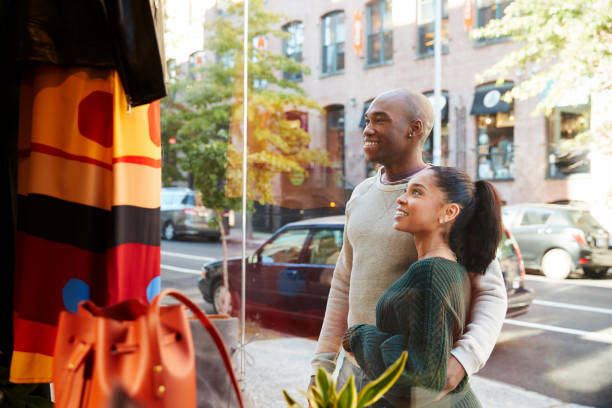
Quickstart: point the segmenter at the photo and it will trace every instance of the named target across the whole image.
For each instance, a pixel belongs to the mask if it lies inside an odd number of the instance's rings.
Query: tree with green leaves
[[[508,5],[502,18],[490,21],[488,25],[471,33],[474,38],[491,38],[508,37],[514,42],[520,43],[520,47],[506,55],[492,67],[484,72],[484,76],[497,78],[500,83],[508,76],[518,77],[518,83],[506,97],[507,102],[513,98],[523,100],[536,96],[540,97],[537,111],[547,115],[576,88],[586,95],[599,94],[612,91],[612,3],[608,0],[514,0]],[[609,119],[596,128],[582,135],[581,142],[593,141],[598,145],[609,149],[612,139],[612,123]]]
[[[198,81],[188,78],[169,85],[171,96],[162,108],[162,130],[177,135],[174,146],[181,169],[193,175],[193,186],[201,191],[203,204],[215,212],[215,221],[220,229],[223,246],[223,305],[227,307],[227,251],[225,231],[222,227],[222,214],[229,209],[237,210],[241,208],[242,183],[243,103],[243,4],[231,2],[219,17],[205,24],[207,34],[205,48],[214,58],[194,73],[203,78]],[[276,177],[284,172],[306,173],[310,165],[328,165],[327,152],[309,148],[310,135],[293,121],[288,119],[287,113],[321,108],[300,89],[299,83],[285,78],[284,73],[309,74],[308,67],[293,59],[255,46],[259,39],[288,38],[289,34],[277,27],[282,16],[263,9],[262,0],[251,0],[249,4],[247,124],[248,128],[247,171],[247,199],[266,203],[274,203],[273,184]]]

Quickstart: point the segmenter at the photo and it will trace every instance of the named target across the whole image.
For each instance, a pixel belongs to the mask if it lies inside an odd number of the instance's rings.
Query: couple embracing
[[[407,363],[400,378],[374,407],[481,407],[466,378],[482,367],[491,353],[501,329],[507,306],[506,290],[500,268],[495,256],[502,232],[500,209],[501,201],[494,187],[486,181],[473,182],[466,173],[456,168],[427,165],[422,160],[422,147],[432,127],[434,115],[430,102],[421,94],[405,90],[392,90],[376,97],[366,112],[366,126],[364,130],[364,150],[367,160],[382,165],[377,174],[358,185],[346,206],[346,222],[343,246],[334,272],[324,320],[312,365],[314,371],[321,367],[333,373],[341,346],[346,350],[338,380],[339,387],[353,374],[358,389],[382,374],[404,351],[408,351]]]

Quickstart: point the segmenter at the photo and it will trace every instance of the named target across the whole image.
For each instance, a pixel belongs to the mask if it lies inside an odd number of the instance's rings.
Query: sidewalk
[[[295,399],[305,406],[305,400],[299,391],[307,387],[310,377],[310,367],[309,362],[314,352],[316,341],[297,338],[254,341],[247,345],[247,359],[245,389],[245,397],[248,402],[248,407],[287,407],[282,395],[283,388]],[[471,380],[471,384],[484,408],[506,408],[586,408],[582,405],[571,404],[515,386],[475,376]]]

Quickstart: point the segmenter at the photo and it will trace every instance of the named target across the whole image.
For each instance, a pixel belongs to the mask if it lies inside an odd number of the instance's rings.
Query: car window
[[[183,199],[181,203],[187,205],[193,206],[194,204],[194,197],[193,193],[188,193]]]
[[[541,225],[545,224],[552,213],[552,211],[539,209],[527,209],[524,213],[520,223],[520,225],[524,226],[533,225]]]
[[[517,210],[512,210],[506,207],[502,207],[501,214],[502,212],[502,218],[505,225],[513,225]]]
[[[308,229],[291,229],[280,234],[272,241],[265,245],[261,252],[262,263],[298,263],[300,254],[304,245],[308,233]]]
[[[603,227],[589,212],[583,211],[569,211],[568,213],[569,217],[574,225],[582,229],[582,228],[591,230],[592,229],[603,229]]]
[[[327,229],[323,230],[319,230],[314,233],[309,246],[309,263],[319,265],[335,265],[342,246],[343,231],[339,229]]]
[[[559,212],[555,212],[547,219],[546,223],[547,225],[564,226],[569,226],[571,225],[570,221],[561,213]]]

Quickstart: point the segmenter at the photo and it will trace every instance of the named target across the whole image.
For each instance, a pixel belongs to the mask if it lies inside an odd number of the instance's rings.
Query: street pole
[[[442,7],[442,0],[435,0],[435,17],[434,40],[434,102],[433,106],[435,115],[433,141],[433,164],[437,165],[441,165],[441,79],[441,50],[442,46],[441,29]]]
[[[248,86],[248,47],[249,43],[248,36],[249,0],[244,0],[243,33],[243,128],[242,181],[242,248],[241,271],[241,312],[240,316],[241,324],[240,370],[240,378],[243,382],[245,378],[245,350],[246,342],[245,331],[246,311],[245,307],[246,303],[246,250],[247,194],[247,153],[248,121],[247,108]]]

